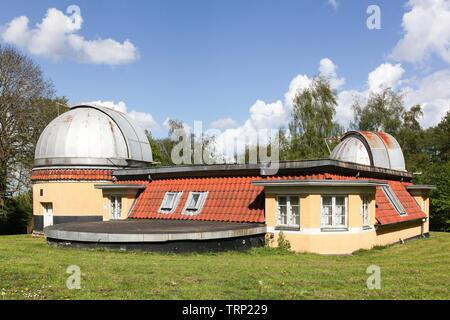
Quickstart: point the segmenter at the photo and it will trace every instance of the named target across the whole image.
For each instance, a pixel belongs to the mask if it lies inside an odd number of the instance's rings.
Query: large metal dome
[[[349,131],[341,138],[341,142],[333,149],[330,158],[342,161],[350,162],[395,170],[406,171],[403,153],[399,144],[393,136],[384,132],[356,131]]]
[[[64,113],[52,121],[44,130],[39,139],[36,147],[34,167],[69,166],[79,166],[110,167],[145,166],[153,161],[151,148],[144,131],[135,121],[125,114],[114,110],[95,105],[82,104],[74,106],[69,111]]]

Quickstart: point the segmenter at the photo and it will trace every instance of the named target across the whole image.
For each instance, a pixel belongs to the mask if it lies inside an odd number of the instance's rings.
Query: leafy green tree
[[[426,131],[420,126],[419,120],[423,115],[423,113],[420,105],[415,105],[408,110],[403,112],[402,117],[402,123],[398,131],[396,138],[402,148],[407,169],[412,172],[417,172],[421,171],[430,164],[430,156],[425,151]]]
[[[442,163],[435,163],[428,166],[421,175],[416,178],[416,183],[421,183],[436,185],[436,190],[432,190],[430,194],[430,229],[436,231],[443,231],[450,232],[450,161]]]
[[[174,165],[171,157],[171,153],[173,148],[179,141],[173,141],[171,137],[175,130],[182,129],[184,130],[184,126],[182,122],[178,120],[169,119],[168,124],[169,128],[168,133],[168,137],[164,138],[157,139],[152,136],[150,132],[147,132],[147,136],[153,153],[153,158],[156,163],[156,166],[169,166]],[[206,135],[205,134],[201,137],[197,137],[192,133],[190,134],[191,144],[191,150],[193,151],[196,147],[202,150],[202,155],[203,156],[210,157],[210,159],[214,158],[214,137]],[[191,164],[195,163],[194,160],[194,154],[192,151],[191,160]],[[203,152],[205,150],[207,152]]]
[[[354,114],[354,120],[351,124],[351,129],[373,131],[383,131],[391,134],[396,137],[402,124],[402,119],[405,109],[401,95],[389,88],[385,88],[382,92],[370,93],[367,103],[364,106],[361,101],[357,99],[352,106]]]
[[[337,104],[335,92],[331,88],[329,81],[325,78],[321,77],[316,77],[313,81],[310,87],[305,89],[298,93],[293,102],[293,106],[292,117],[288,127],[289,131],[289,137],[286,137],[281,130],[280,138],[282,158],[292,160],[311,158],[325,157],[329,155],[329,151],[325,140],[331,137],[342,134],[343,129],[338,123],[333,120]]]
[[[12,47],[0,45],[0,216],[0,223],[6,223],[11,230],[15,229],[11,224],[12,220],[20,225],[23,210],[28,210],[28,218],[31,216],[31,198],[22,198],[22,194],[26,194],[30,189],[30,176],[33,165],[35,146],[42,131],[51,120],[58,115],[58,111],[64,112],[68,101],[64,98],[56,98],[54,94],[53,83],[45,78],[39,66],[30,59]],[[26,207],[23,203],[25,199],[29,199],[30,203]]]
[[[448,111],[444,117],[436,127],[429,128],[426,133],[425,145],[426,151],[429,155],[434,163],[442,163],[450,161],[450,111]]]
[[[30,191],[29,191],[14,197],[9,197],[4,200],[4,205],[0,207],[0,235],[5,234],[11,234],[26,233],[28,223],[32,214],[32,196]]]

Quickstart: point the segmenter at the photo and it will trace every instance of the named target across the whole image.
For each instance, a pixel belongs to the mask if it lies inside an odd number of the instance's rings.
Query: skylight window
[[[183,210],[183,214],[193,215],[198,214],[200,213],[202,209],[206,199],[208,193],[206,192],[190,192],[185,206]]]
[[[383,191],[390,202],[394,207],[399,214],[400,215],[406,215],[406,212],[404,208],[389,185],[383,185],[382,188]]]
[[[177,206],[182,193],[183,192],[166,192],[163,199],[161,206],[159,210],[159,213],[170,213],[174,212]]]

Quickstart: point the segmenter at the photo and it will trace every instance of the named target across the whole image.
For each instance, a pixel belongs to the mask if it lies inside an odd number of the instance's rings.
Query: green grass
[[[361,251],[351,256],[323,256],[311,254],[297,254],[274,249],[261,248],[242,253],[236,252],[213,254],[194,254],[186,255],[57,248],[48,246],[44,239],[25,236],[0,236],[0,296],[4,299],[450,299],[450,233],[432,233],[430,239],[423,239],[369,251]],[[366,286],[366,268],[373,263],[381,268],[382,285],[380,290],[369,290]],[[66,288],[67,270],[68,265],[79,265],[82,273],[80,290],[70,290]]]

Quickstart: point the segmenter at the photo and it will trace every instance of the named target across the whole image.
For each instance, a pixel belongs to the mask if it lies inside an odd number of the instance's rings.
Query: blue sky
[[[345,78],[345,82],[337,88],[339,92],[352,92],[363,97],[367,92],[369,74],[385,63],[394,66],[400,64],[401,77],[394,76],[395,86],[413,96],[408,101],[432,104],[430,113],[438,107],[441,115],[450,98],[444,91],[437,94],[444,103],[433,105],[433,94],[424,91],[421,80],[440,72],[449,71],[444,52],[437,50],[434,43],[430,44],[430,54],[415,60],[403,53],[392,59],[392,50],[407,32],[401,21],[407,13],[426,0],[412,0],[408,7],[407,1],[363,1],[337,0],[337,7],[332,6],[327,0],[283,1],[232,1],[228,0],[156,1],[2,1],[0,3],[0,34],[5,32],[12,20],[25,15],[29,21],[28,26],[31,30],[45,17],[49,8],[55,8],[68,16],[66,8],[73,4],[80,8],[83,23],[75,33],[87,40],[110,39],[122,43],[128,39],[137,51],[136,57],[124,63],[112,64],[82,61],[64,53],[56,58],[50,53],[37,53],[28,42],[0,36],[0,42],[15,44],[36,61],[42,68],[46,76],[52,79],[59,95],[67,96],[72,103],[100,100],[126,104],[127,110],[149,113],[157,124],[152,126],[155,136],[166,135],[163,123],[167,117],[180,119],[191,125],[194,120],[202,120],[207,128],[216,119],[232,118],[233,123],[230,128],[241,128],[252,116],[251,108],[258,99],[268,105],[279,100],[285,109],[284,96],[292,80],[299,75],[313,76],[317,74],[321,59],[327,58],[332,61],[337,78]],[[381,8],[381,30],[369,30],[366,26],[367,8],[372,3]],[[429,0],[430,4],[450,10],[444,0]],[[424,125],[434,125],[439,119],[426,118]],[[350,107],[343,95],[341,109]],[[275,121],[277,125],[287,121],[285,115]],[[443,35],[450,38],[450,32]]]

